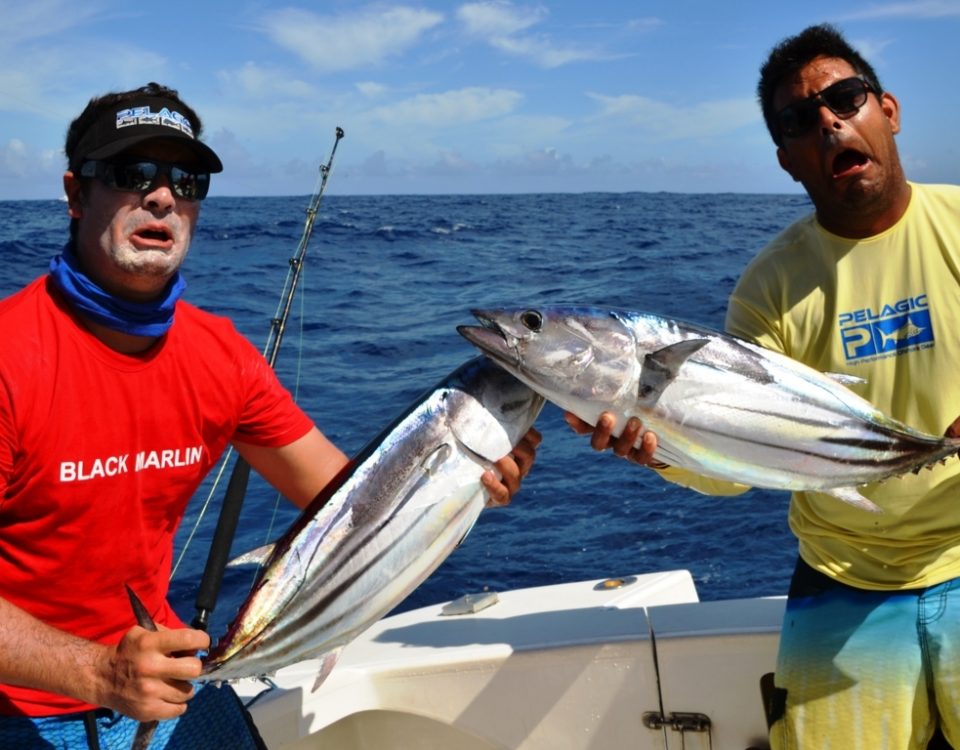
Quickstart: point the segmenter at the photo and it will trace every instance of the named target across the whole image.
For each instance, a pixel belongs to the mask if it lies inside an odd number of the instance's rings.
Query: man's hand
[[[104,648],[96,670],[100,692],[97,703],[140,721],[175,718],[186,711],[186,704],[194,692],[191,682],[201,674],[201,660],[194,655],[197,651],[209,648],[210,638],[206,632],[187,628],[173,630],[161,629],[155,633],[135,625],[116,646]]]
[[[665,465],[655,461],[653,457],[657,446],[657,438],[653,432],[644,431],[642,422],[634,416],[629,419],[620,435],[615,437],[613,433],[616,427],[616,416],[609,412],[602,412],[595,427],[570,412],[565,412],[564,417],[570,426],[578,435],[591,435],[591,447],[596,451],[612,450],[614,454],[637,464],[650,466],[654,468],[665,468]]]
[[[489,493],[487,507],[502,506],[507,505],[520,488],[521,481],[529,472],[535,460],[537,448],[542,440],[541,433],[534,428],[530,429],[509,454],[497,461],[494,465],[501,478],[493,471],[486,471],[481,478],[482,483]]]

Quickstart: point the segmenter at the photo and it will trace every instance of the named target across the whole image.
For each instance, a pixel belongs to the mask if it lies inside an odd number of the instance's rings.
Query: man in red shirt
[[[183,626],[166,601],[174,534],[191,495],[229,444],[288,499],[304,508],[348,461],[297,406],[261,355],[227,321],[179,300],[184,286],[180,273],[211,175],[223,169],[217,154],[199,140],[201,121],[173,90],[153,83],[139,89],[94,98],[67,131],[64,185],[71,220],[70,241],[51,263],[50,272],[0,304],[0,332],[6,349],[0,369],[0,746],[44,746],[79,736],[83,745],[101,731],[132,732],[136,720],[170,719],[184,714],[202,663],[193,654],[209,646],[208,634]],[[232,690],[202,689],[195,704],[217,718],[218,747],[258,747]],[[533,462],[539,435],[533,430],[513,453],[496,464],[503,481],[490,471],[483,479],[492,504],[507,503]],[[135,589],[161,629],[156,633],[134,626],[123,583]],[[162,748],[174,731],[174,722],[164,722],[153,747]],[[199,738],[181,736],[168,747],[207,747]],[[221,726],[233,712],[232,729]]]

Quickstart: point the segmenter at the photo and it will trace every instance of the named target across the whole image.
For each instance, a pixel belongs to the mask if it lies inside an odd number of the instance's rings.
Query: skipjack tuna
[[[515,446],[533,424],[543,405],[542,397],[481,356],[459,367],[362,450],[338,485],[316,498],[271,550],[259,578],[228,631],[204,660],[203,680],[226,680],[269,673],[304,658],[325,655],[324,674],[332,668],[340,648],[395,606],[434,571],[470,531],[487,499],[480,476]]]
[[[799,491],[820,491],[867,510],[880,510],[856,488],[935,463],[959,452],[960,440],[924,434],[884,414],[840,383],[859,379],[823,374],[786,356],[719,332],[648,314],[596,308],[558,307],[539,309],[522,308],[472,311],[483,326],[459,326],[460,333],[498,363],[552,402],[594,426],[601,412],[610,411],[617,417],[618,430],[634,415],[658,438],[655,459],[705,476],[760,487]]]
[[[470,531],[487,500],[480,476],[496,461],[510,452],[534,423],[544,403],[540,396],[484,357],[477,357],[459,367],[375,438],[302,514],[276,543],[242,557],[239,562],[262,562],[261,574],[228,630],[204,659],[200,681],[223,681],[265,675],[302,659],[320,657],[317,685],[330,673],[343,647],[404,599],[441,564]],[[140,626],[150,627],[149,616],[130,591]],[[152,728],[141,724],[140,748],[148,745]]]

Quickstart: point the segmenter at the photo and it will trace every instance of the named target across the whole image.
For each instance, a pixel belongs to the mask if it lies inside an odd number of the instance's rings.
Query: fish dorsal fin
[[[676,377],[680,368],[688,358],[705,346],[711,340],[704,338],[700,339],[691,339],[675,343],[645,355],[643,362],[638,391],[638,400],[650,405],[658,401],[663,391]]]

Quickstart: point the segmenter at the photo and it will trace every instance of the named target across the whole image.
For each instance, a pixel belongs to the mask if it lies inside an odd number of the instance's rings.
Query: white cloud
[[[355,85],[356,89],[363,95],[368,98],[377,98],[383,95],[388,91],[388,87],[380,83],[369,81],[356,83]]]
[[[721,100],[702,103],[687,107],[679,107],[638,95],[609,96],[593,93],[586,94],[601,105],[601,111],[597,117],[601,119],[623,119],[630,127],[643,129],[644,134],[666,140],[677,140],[700,137],[725,133],[757,121],[761,117],[755,102],[752,98]]]
[[[312,99],[318,95],[315,87],[290,75],[289,71],[273,68],[264,67],[248,61],[239,69],[232,71],[220,71],[217,75],[226,90],[238,90],[249,96],[257,99],[278,94],[299,99]]]
[[[31,178],[41,176],[55,187],[58,183],[58,179],[65,169],[63,153],[52,149],[36,149],[19,138],[12,138],[4,145],[0,146],[0,173],[6,177]]]
[[[8,45],[21,45],[32,40],[48,37],[53,37],[97,17],[102,12],[96,2],[77,3],[72,0],[33,0],[26,2],[19,0],[0,0],[0,15],[3,19],[0,29],[0,47]]]
[[[27,165],[29,161],[29,156],[26,144],[22,140],[14,138],[10,140],[0,151],[0,164],[2,164],[5,172],[20,174],[22,167]]]
[[[521,34],[548,17],[548,11],[544,8],[519,8],[507,2],[492,2],[467,3],[458,9],[457,16],[469,35],[479,38],[494,48],[511,55],[527,58],[543,68],[554,68],[573,62],[608,58],[610,55],[566,45],[558,45],[545,35]]]
[[[554,68],[573,62],[599,59],[603,56],[598,53],[569,47],[557,47],[542,37],[502,37],[488,40],[490,44],[501,51],[511,54],[532,59],[535,63],[545,68]]]
[[[872,5],[863,10],[844,14],[839,17],[840,21],[875,19],[907,18],[914,19],[927,19],[953,17],[960,17],[960,3],[956,0],[922,0],[917,2],[901,2]]]
[[[376,117],[391,125],[412,125],[441,127],[478,121],[503,116],[514,110],[522,100],[522,95],[515,91],[504,89],[492,89],[480,87],[470,87],[436,94],[421,94],[388,106],[380,107],[373,111]]]
[[[42,82],[43,77],[37,75],[37,70],[30,70],[16,69],[9,66],[0,57],[0,90],[3,94],[0,98],[0,112],[21,112],[43,117],[49,113],[48,105],[41,99],[40,94],[45,87]]]
[[[401,6],[371,9],[350,16],[321,16],[311,12],[294,8],[282,9],[265,18],[264,27],[269,37],[282,47],[292,52],[320,72],[332,72],[376,65],[407,50],[416,44],[423,33],[441,23],[443,16],[435,12]]]
[[[851,41],[852,46],[867,60],[872,62],[875,67],[877,63],[882,62],[882,52],[891,44],[891,40],[880,40],[860,39]]]
[[[499,37],[514,34],[538,23],[548,15],[545,8],[517,8],[506,2],[479,2],[462,5],[457,11],[456,15],[466,27],[468,33],[482,37]]]
[[[637,31],[643,32],[661,27],[665,24],[662,19],[655,17],[646,17],[642,18],[629,19],[625,25],[626,30]]]

